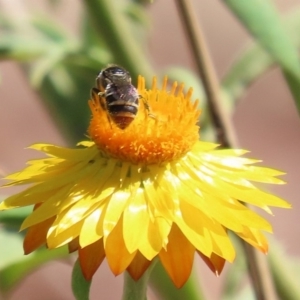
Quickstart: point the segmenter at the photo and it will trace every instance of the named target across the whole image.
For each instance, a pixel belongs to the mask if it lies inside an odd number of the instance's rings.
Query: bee
[[[109,66],[101,70],[96,79],[97,88],[94,87],[91,92],[93,97],[100,96],[100,103],[103,109],[107,111],[109,120],[112,120],[120,129],[124,129],[129,126],[136,116],[138,111],[140,95],[138,93],[137,89],[131,84],[131,77],[128,71],[121,67],[116,65],[109,65]]]

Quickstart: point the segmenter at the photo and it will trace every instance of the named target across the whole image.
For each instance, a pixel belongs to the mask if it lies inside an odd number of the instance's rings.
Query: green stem
[[[76,262],[74,265],[72,275],[72,290],[76,300],[89,300],[89,295],[91,283],[91,281],[87,281],[84,277],[80,266],[79,260],[78,258]]]
[[[97,32],[104,38],[114,58],[116,63],[120,64],[131,72],[134,81],[139,74],[143,75],[147,81],[152,79],[153,71],[144,55],[143,50],[139,47],[139,43],[134,38],[128,22],[125,17],[123,12],[117,7],[115,1],[107,0],[86,0],[84,2]]]
[[[217,137],[217,141],[224,147],[229,147],[237,144],[237,141],[233,126],[222,102],[220,88],[215,70],[213,64],[205,39],[204,35],[198,22],[198,18],[195,13],[195,11],[190,0],[175,0],[178,8],[178,12],[182,21],[182,24],[187,34],[188,41],[192,52],[197,71],[202,80],[204,89],[207,96],[208,102],[207,102],[213,126],[214,126]]]
[[[276,293],[274,287],[269,268],[265,255],[259,252],[250,245],[243,241],[241,241],[243,247],[245,252],[247,265],[248,267],[248,271],[250,276],[257,300],[277,299]]]
[[[154,261],[139,280],[135,281],[126,270],[124,273],[124,278],[123,295],[122,300],[147,300],[147,287],[150,275],[151,272],[156,262]]]

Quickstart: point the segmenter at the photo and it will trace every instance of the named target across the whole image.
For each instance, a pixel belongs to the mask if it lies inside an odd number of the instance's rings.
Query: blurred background
[[[292,203],[293,210],[273,209],[276,218],[260,213],[272,223],[276,240],[280,242],[289,256],[300,256],[300,244],[298,239],[300,235],[299,216],[300,212],[299,191],[300,141],[300,127],[299,116],[287,86],[279,69],[273,67],[248,88],[236,105],[231,116],[238,138],[240,147],[251,151],[250,157],[262,159],[265,166],[270,166],[288,173],[284,178],[289,184],[271,189],[272,192]],[[0,93],[0,172],[5,175],[23,168],[27,160],[37,157],[33,151],[24,149],[34,143],[45,142],[63,146],[76,144],[74,139],[67,140],[62,132],[58,122],[53,121],[56,116],[48,101],[46,106],[37,90],[31,87],[39,84],[28,76],[27,67],[11,60],[1,60],[0,65],[1,80]],[[170,0],[158,0],[145,6],[146,29],[140,33],[145,54],[156,75],[168,73],[171,68],[185,69],[192,73],[196,71],[188,44],[174,2]],[[238,54],[251,42],[251,38],[236,18],[221,1],[214,0],[206,1],[192,1],[197,15],[205,34],[209,48],[219,79],[223,78]],[[77,39],[81,30],[79,22],[85,9],[81,1],[71,0],[44,1],[30,0],[0,0],[0,18],[9,16],[25,27],[33,15],[53,20],[62,31]],[[71,291],[70,280],[73,262],[69,259],[49,263],[38,269],[21,281],[16,288],[2,299],[15,300],[33,300],[74,299]],[[91,299],[120,299],[122,292],[122,277],[113,277],[105,261],[93,280]],[[207,299],[219,299],[226,271],[217,279],[200,260],[196,259],[195,264],[201,286],[204,288]],[[275,0],[275,4],[283,17],[294,10],[299,6],[300,0]],[[73,114],[73,108],[78,104],[70,99],[69,103],[64,103],[64,110]],[[88,127],[89,111],[81,111],[83,128]],[[89,97],[89,89],[82,91],[81,101],[85,104]],[[0,190],[0,196],[6,196],[14,190]],[[149,290],[149,299],[158,299],[153,292]],[[74,128],[84,139],[84,133],[81,128]],[[0,247],[5,247],[5,242],[0,239]],[[95,81],[88,78],[91,88]],[[0,26],[0,45],[3,32]],[[95,70],[94,77],[98,74]]]

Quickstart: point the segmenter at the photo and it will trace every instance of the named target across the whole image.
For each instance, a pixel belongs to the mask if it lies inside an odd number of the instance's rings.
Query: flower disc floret
[[[145,165],[162,163],[172,161],[180,158],[187,153],[199,138],[199,129],[197,123],[200,113],[198,106],[198,101],[191,102],[192,88],[185,94],[183,91],[183,84],[179,85],[175,82],[172,86],[170,91],[167,90],[167,79],[164,80],[162,89],[157,89],[156,78],[154,78],[151,89],[146,91],[144,78],[139,77],[138,86],[138,91],[140,95],[140,101],[138,113],[133,122],[125,129],[118,128],[109,118],[109,116],[100,103],[100,99],[90,100],[89,104],[93,115],[88,132],[91,138],[96,144],[103,155],[132,163]]]

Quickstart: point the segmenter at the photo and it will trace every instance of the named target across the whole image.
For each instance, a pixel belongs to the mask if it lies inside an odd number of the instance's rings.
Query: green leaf
[[[151,80],[153,73],[152,69],[142,49],[132,32],[129,20],[121,9],[123,8],[121,4],[110,0],[90,0],[84,2],[90,19],[99,37],[104,40],[111,53],[115,63],[118,63],[130,71],[134,82],[135,82],[139,74],[143,75],[147,80]]]
[[[237,101],[245,92],[247,88],[263,74],[273,65],[274,65],[274,61],[270,55],[266,52],[259,45],[251,43],[248,47],[242,50],[240,55],[236,59],[228,72],[224,77],[222,81],[222,88],[224,92],[224,96],[227,101],[228,109],[232,112]]]
[[[64,42],[68,40],[72,41],[73,40],[67,32],[60,26],[54,21],[45,16],[36,15],[31,21],[30,24],[44,37],[55,42],[59,43]]]
[[[27,216],[32,212],[32,208],[30,207],[22,207],[24,208],[19,208],[12,210],[1,211],[0,214],[0,223],[11,227],[17,228],[19,229],[22,223]]]
[[[231,296],[227,298],[225,297],[223,298],[222,296],[222,300],[257,300],[257,299],[253,291],[253,289],[251,285],[247,284],[246,286],[242,286],[241,289]]]
[[[33,87],[37,88],[41,85],[45,78],[52,70],[56,68],[65,57],[66,54],[61,47],[52,47],[51,50],[52,48],[51,54],[47,54],[38,59],[31,65],[29,74],[30,78],[30,81]]]
[[[95,79],[97,72],[92,70],[74,66],[75,65],[68,65],[67,67],[63,67],[52,70],[50,74],[46,76],[39,90],[42,97],[50,111],[53,115],[55,120],[58,124],[61,131],[65,136],[73,145],[85,138],[85,136],[89,122],[90,116],[89,108],[87,102],[89,98],[91,86]]]
[[[243,284],[243,280],[247,272],[247,266],[244,254],[241,243],[236,236],[230,233],[230,236],[235,248],[237,253],[236,258],[233,264],[231,264],[224,279],[223,289],[222,294],[222,300],[245,299],[243,298],[237,298],[237,294],[240,296],[239,292]]]
[[[236,102],[245,92],[249,86],[257,80],[275,64],[274,60],[258,43],[248,42],[235,59],[229,70],[222,79],[222,89],[224,93],[223,95],[228,106],[229,113],[233,111]],[[300,47],[300,8],[299,8],[292,11],[284,17],[284,25],[290,37],[296,44],[299,49]]]
[[[150,28],[151,23],[150,22],[149,16],[144,8],[141,4],[138,4],[133,2],[128,4],[125,9],[125,12],[129,18],[133,21],[133,26],[131,27],[136,27],[141,26],[143,29],[143,27]]]
[[[287,34],[279,16],[275,9],[274,5],[268,0],[253,0],[249,1],[233,0],[225,0],[224,2],[239,18],[244,25],[260,44],[272,57],[282,70],[299,111],[300,111],[300,64],[296,47],[293,44]]]
[[[38,251],[33,254],[25,256],[23,252],[23,236],[19,232],[11,230],[4,228],[0,228],[0,288],[2,292],[7,292],[9,291],[30,272],[44,263],[54,259],[65,257],[68,254],[66,248],[62,248],[54,250],[42,249]]]
[[[77,300],[89,300],[89,294],[91,283],[91,281],[87,281],[84,277],[82,273],[80,265],[79,260],[77,260],[74,266],[72,274],[72,287],[73,293],[76,299]]]
[[[299,258],[290,256],[285,252],[283,248],[279,243],[272,240],[272,241],[268,257],[268,260],[275,285],[275,287],[280,299],[289,300],[296,300],[300,299],[300,289],[299,282],[300,266],[300,262]]]
[[[33,37],[25,37],[17,34],[11,33],[2,34],[0,41],[0,60],[10,59],[20,61],[28,61],[38,57],[45,53],[48,49],[47,48],[47,41],[41,39],[37,39]]]
[[[0,282],[2,278],[1,274],[1,270],[2,270],[12,264],[17,260],[20,260],[24,256],[23,251],[22,242],[23,244],[23,238],[21,234],[17,231],[10,230],[6,229],[8,228],[0,227]]]

